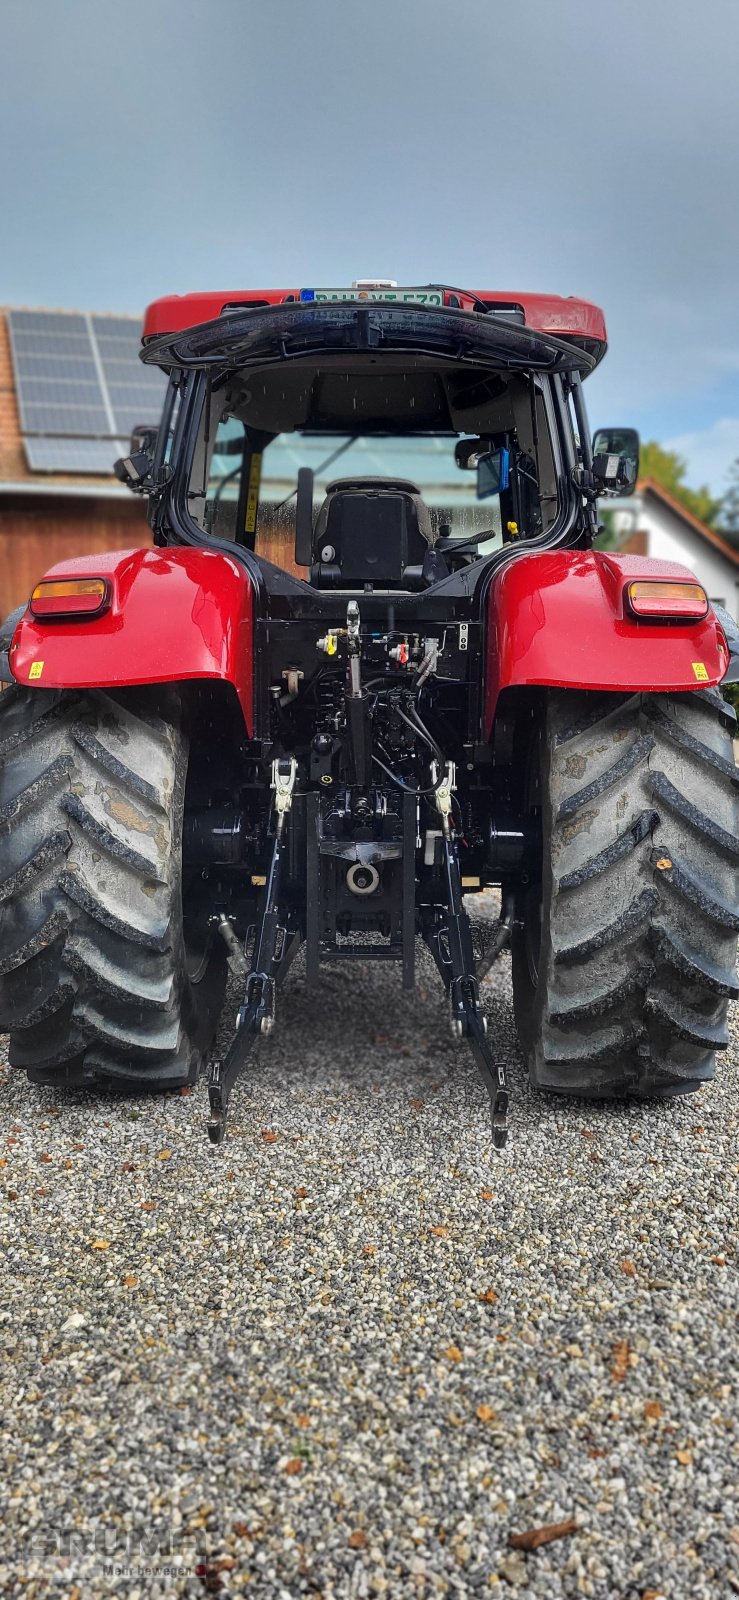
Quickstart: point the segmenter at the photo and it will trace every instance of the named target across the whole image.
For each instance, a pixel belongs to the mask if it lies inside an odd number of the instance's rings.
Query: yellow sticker
[[[695,677],[699,681],[708,681],[709,675],[705,665],[701,662],[693,662],[692,667]]]
[[[29,671],[29,679],[37,679],[41,678],[44,668],[44,661],[40,660],[32,662]]]
[[[261,473],[262,453],[256,452],[252,454],[249,472],[245,522],[245,532],[254,533],[256,529]]]

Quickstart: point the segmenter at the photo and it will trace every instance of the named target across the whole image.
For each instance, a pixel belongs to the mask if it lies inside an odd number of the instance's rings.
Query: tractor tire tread
[[[10,1031],[10,1062],[37,1083],[74,1084],[113,1083],[134,1088],[180,1086],[194,1082],[200,1060],[199,1021],[189,985],[182,927],[180,843],[188,743],[176,724],[156,712],[146,691],[127,691],[117,697],[98,689],[84,693],[34,690],[7,693],[0,706],[0,920],[0,1027]]]
[[[543,841],[541,946],[533,969],[520,931],[514,939],[513,961],[515,1013],[533,1084],[545,1089],[600,1098],[681,1094],[699,1088],[715,1071],[715,1054],[728,1046],[727,1005],[738,996],[736,949],[739,926],[739,773],[733,762],[731,709],[715,690],[681,694],[595,695],[548,691],[543,715],[540,799]]]

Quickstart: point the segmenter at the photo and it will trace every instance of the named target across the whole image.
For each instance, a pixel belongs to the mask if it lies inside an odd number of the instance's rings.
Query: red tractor
[[[36,1083],[166,1089],[192,1083],[208,1061],[211,1139],[223,1138],[230,1091],[257,1037],[273,1029],[277,988],[302,944],[309,986],[327,962],[394,960],[406,988],[413,987],[416,938],[426,941],[447,989],[453,1034],[468,1041],[491,1094],[495,1146],[506,1143],[508,1083],[479,999],[480,976],[510,942],[517,1027],[533,1084],[544,1090],[589,1097],[662,1096],[691,1091],[712,1076],[737,983],[739,824],[732,712],[717,685],[738,674],[735,637],[690,571],[671,563],[594,550],[598,496],[630,494],[637,478],[638,438],[625,428],[589,435],[581,385],[607,348],[603,315],[586,301],[378,283],[333,290],[258,291],[163,298],[145,316],[142,358],[170,374],[160,428],[139,430],[117,474],[148,498],[154,548],[75,558],[50,569],[6,634],[0,722],[0,1025],[11,1032],[10,1060]],[[210,1055],[229,964],[244,980],[234,1039],[223,1059]],[[498,885],[502,909],[485,942],[468,918],[464,896]]]

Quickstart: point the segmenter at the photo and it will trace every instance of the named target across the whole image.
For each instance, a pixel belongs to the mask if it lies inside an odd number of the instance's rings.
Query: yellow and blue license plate
[[[375,302],[408,305],[423,305],[435,307],[443,307],[444,301],[443,291],[437,289],[399,288],[329,288],[301,289],[300,294],[301,303]]]

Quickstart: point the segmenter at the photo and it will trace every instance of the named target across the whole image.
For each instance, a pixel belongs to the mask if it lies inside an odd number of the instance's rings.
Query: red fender
[[[234,684],[249,733],[253,727],[253,590],[247,571],[235,560],[219,552],[185,548],[137,549],[80,557],[57,564],[44,575],[47,580],[83,576],[107,578],[111,589],[111,605],[99,618],[38,620],[27,610],[15,631],[9,657],[12,673],[19,684],[42,688],[120,687],[195,679],[220,679]]]
[[[624,593],[628,583],[640,577],[698,581],[688,568],[673,562],[600,552],[560,551],[522,556],[508,565],[494,578],[489,592],[486,687],[486,729],[491,729],[500,692],[511,686],[537,685],[609,691],[684,691],[719,683],[728,668],[729,656],[723,632],[712,611],[700,622],[649,623],[636,620],[625,611]]]

